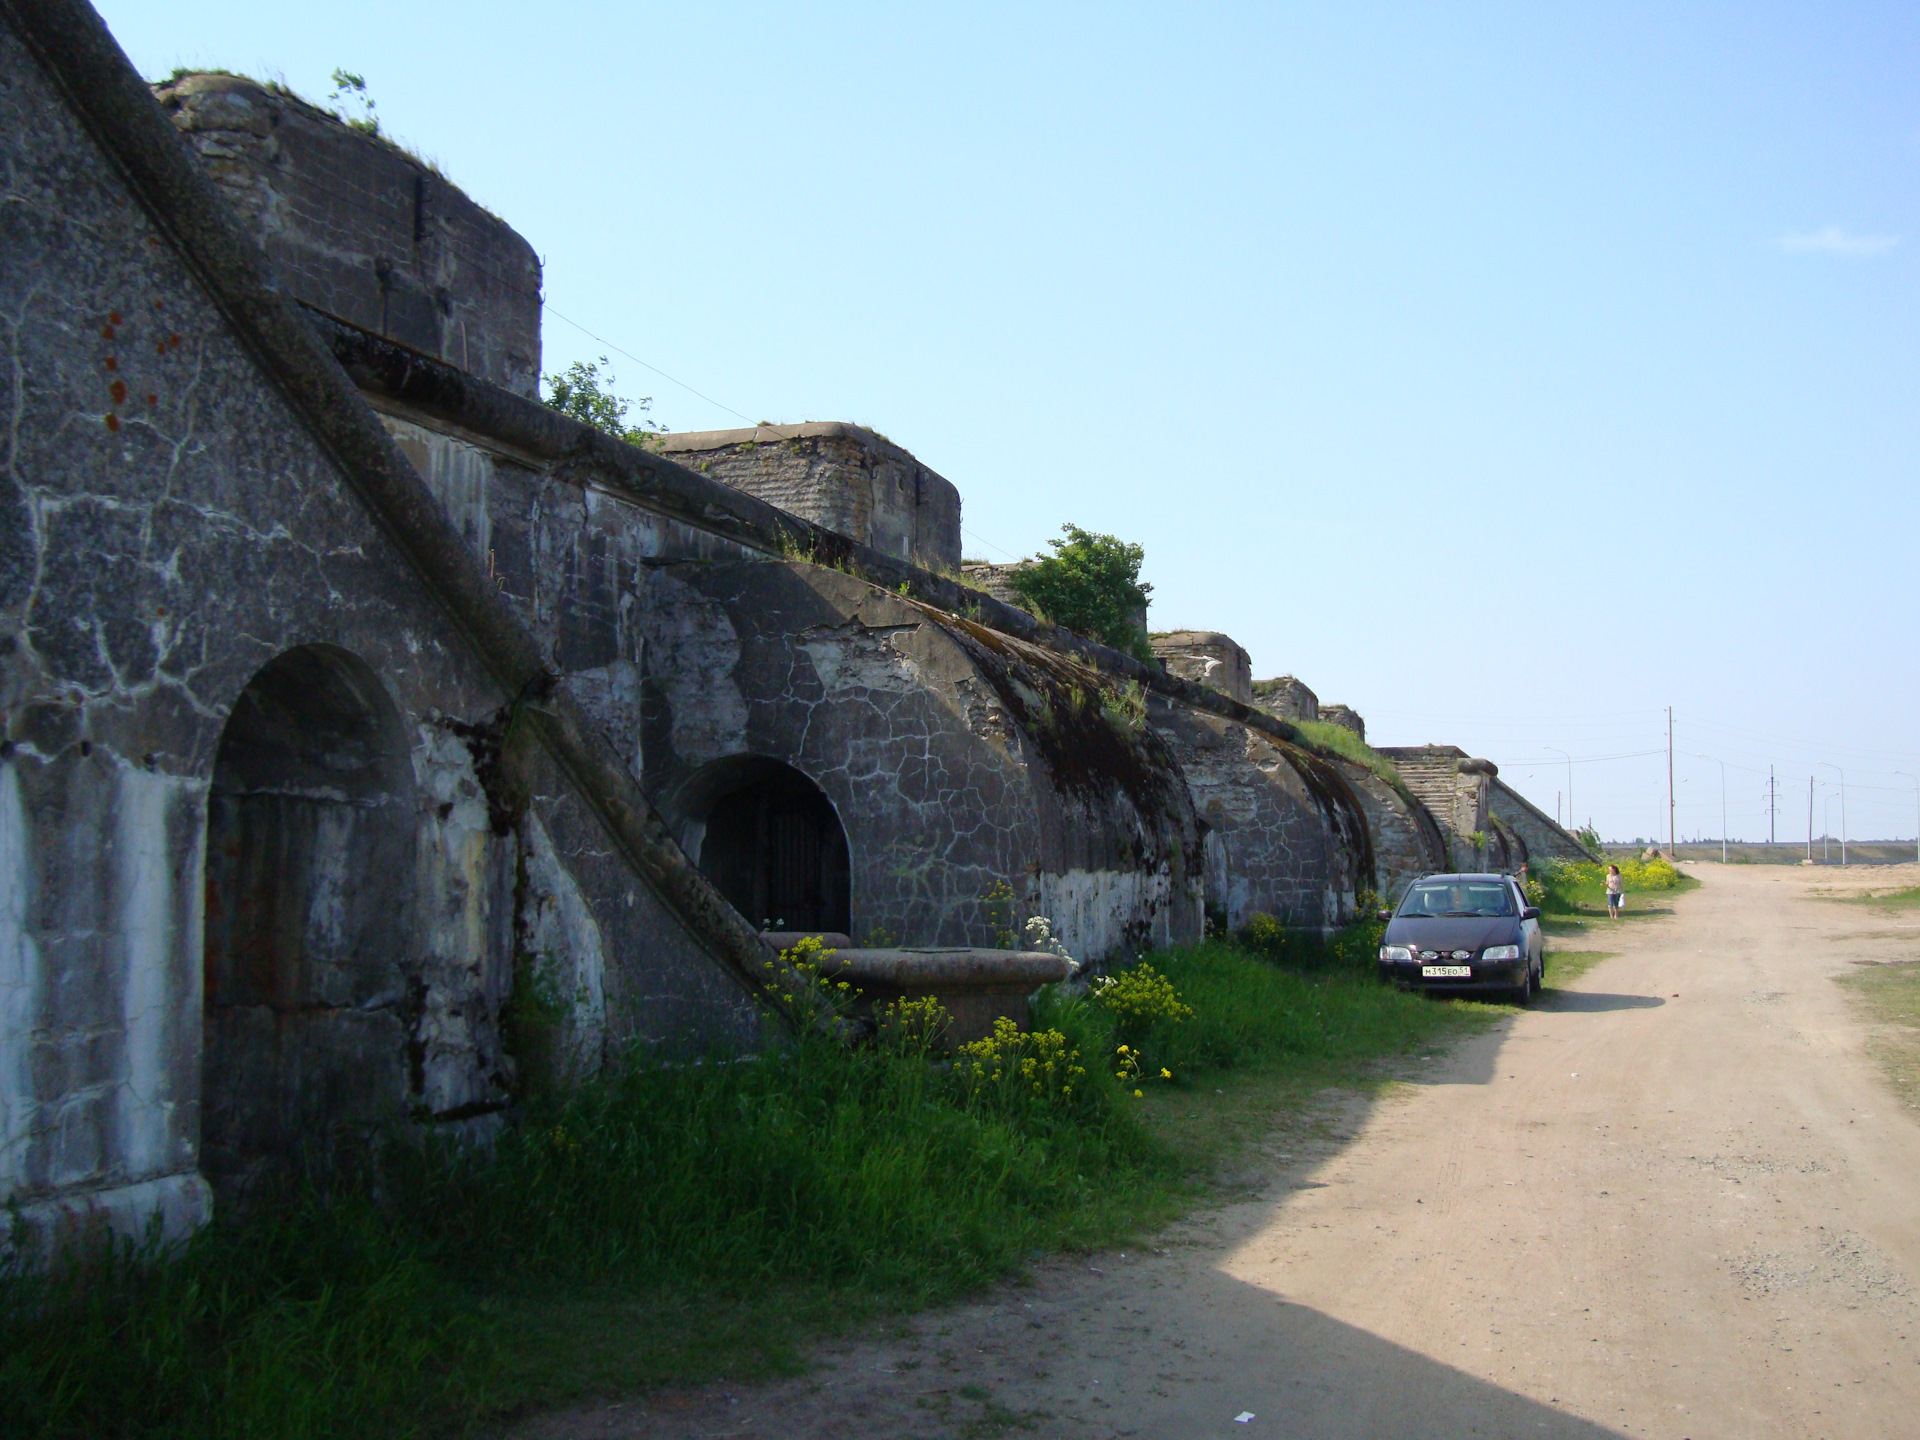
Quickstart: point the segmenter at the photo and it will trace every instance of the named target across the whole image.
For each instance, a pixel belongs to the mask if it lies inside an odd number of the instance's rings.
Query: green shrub
[[[1143,547],[1069,524],[1062,527],[1065,537],[1048,542],[1055,554],[1035,557],[1007,574],[1006,582],[1025,606],[1070,631],[1119,649],[1151,664],[1155,658],[1150,643],[1137,618],[1146,612],[1152,585],[1139,581]]]

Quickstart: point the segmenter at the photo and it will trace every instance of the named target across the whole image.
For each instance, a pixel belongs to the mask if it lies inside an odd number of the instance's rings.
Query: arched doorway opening
[[[406,1009],[419,1004],[402,979],[412,861],[411,780],[404,729],[374,672],[347,651],[306,645],[276,657],[255,675],[236,700],[222,733],[209,797],[205,877],[204,1022],[200,1124],[202,1172],[218,1184],[244,1181],[267,1163],[302,1153],[328,1153],[341,1132],[394,1113],[410,1093]]]
[[[765,757],[737,756],[710,763],[678,788],[666,811],[678,818],[682,843],[698,866],[743,916],[760,929],[848,934],[851,924],[849,849],[845,832],[830,800],[812,780],[795,768]]]

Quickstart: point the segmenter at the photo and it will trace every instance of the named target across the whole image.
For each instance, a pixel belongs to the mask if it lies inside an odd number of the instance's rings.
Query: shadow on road
[[[1668,1002],[1659,996],[1616,994],[1599,992],[1548,990],[1541,995],[1538,1008],[1557,1012],[1596,1013],[1626,1010],[1657,1008]]]
[[[1619,1440],[1620,1432],[1507,1388],[1482,1370],[1496,1354],[1483,1324],[1463,1324],[1417,1351],[1214,1266],[1171,1264],[1108,1255],[1053,1261],[1031,1282],[913,1324],[909,1334],[834,1347],[808,1375],[752,1387],[729,1384],[652,1393],[621,1405],[538,1417],[509,1432],[518,1440],[698,1440],[721,1434],[748,1440],[839,1440],[848,1436],[885,1436],[892,1440],[954,1440],[1019,1430],[1043,1440],[1112,1440],[1131,1435],[1206,1440],[1255,1435],[1284,1440],[1436,1440],[1440,1437],[1507,1437],[1511,1440]],[[1266,1215],[1250,1210],[1240,1224],[1242,1242],[1259,1233]],[[1445,1265],[1429,1253],[1412,1263]]]

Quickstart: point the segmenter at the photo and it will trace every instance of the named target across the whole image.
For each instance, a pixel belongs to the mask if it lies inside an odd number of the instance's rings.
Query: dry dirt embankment
[[[1855,961],[1920,959],[1920,912],[1884,913],[1813,896],[1816,889],[1912,886],[1915,867],[1856,872],[1700,866],[1704,888],[1610,932],[1616,955],[1534,1010],[1454,1048],[1377,1105],[1333,1096],[1323,1117],[1279,1131],[1246,1195],[1136,1253],[1058,1259],[985,1302],[915,1320],[900,1336],[829,1348],[814,1375],[763,1387],[678,1392],[542,1418],[522,1436],[1036,1436],[1543,1437],[1907,1437],[1915,1432],[1920,1399],[1920,1126],[1888,1091],[1872,1050],[1887,1037],[1835,981]]]

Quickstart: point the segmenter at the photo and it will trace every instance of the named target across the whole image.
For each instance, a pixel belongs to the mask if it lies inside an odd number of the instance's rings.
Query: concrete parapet
[[[649,445],[683,465],[890,556],[934,570],[951,571],[961,563],[961,498],[956,487],[901,447],[865,427],[835,421],[662,435]]]
[[[541,265],[530,244],[506,223],[480,207],[434,168],[383,137],[364,132],[278,87],[231,75],[191,74],[154,87],[154,94],[248,231],[262,244],[290,294],[331,315],[529,397],[537,394],[541,353]]]
[[[1230,637],[1222,633],[1184,630],[1152,634],[1150,638],[1153,651],[1170,672],[1196,683],[1206,685],[1242,703],[1253,703],[1250,656]]]
[[[1316,693],[1292,675],[1253,682],[1250,687],[1251,704],[1281,719],[1315,721],[1321,718]]]
[[[1338,725],[1352,732],[1364,742],[1366,736],[1366,728],[1364,719],[1360,714],[1347,706],[1339,704],[1324,704],[1319,707],[1318,719]]]

